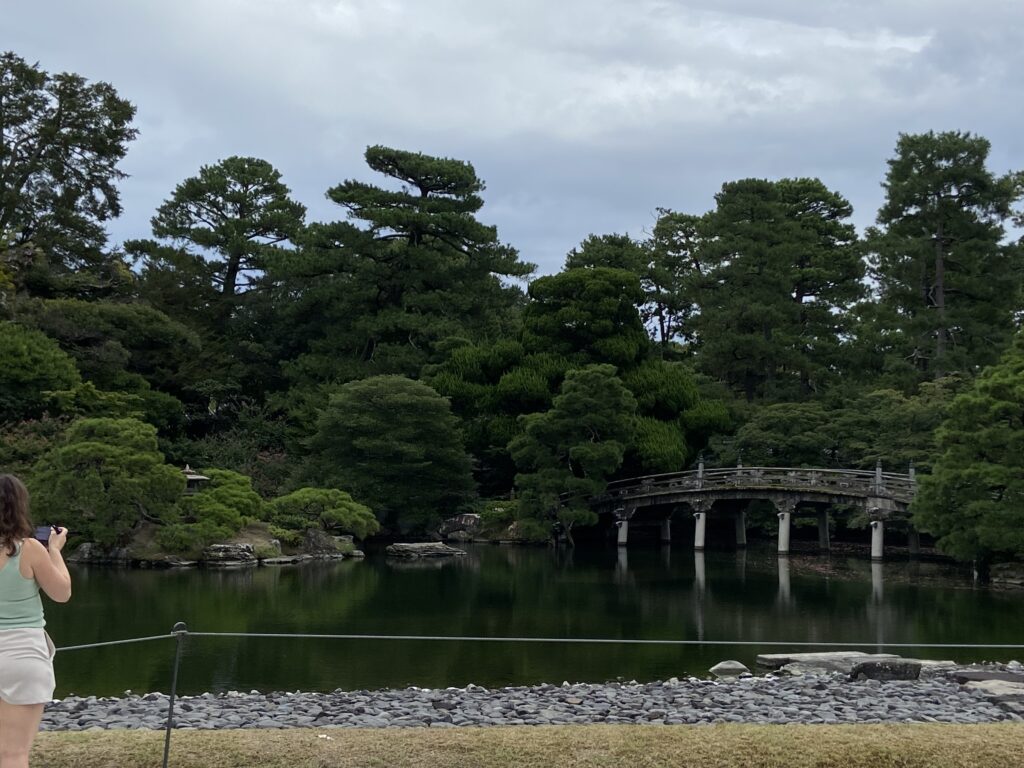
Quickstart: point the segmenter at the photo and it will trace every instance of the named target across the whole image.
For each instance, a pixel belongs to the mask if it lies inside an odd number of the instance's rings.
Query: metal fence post
[[[179,667],[184,640],[188,633],[187,625],[183,622],[177,622],[174,626],[172,632],[176,639],[176,645],[168,707],[168,713],[166,726],[162,768],[168,768],[170,743],[173,726],[173,716]]]

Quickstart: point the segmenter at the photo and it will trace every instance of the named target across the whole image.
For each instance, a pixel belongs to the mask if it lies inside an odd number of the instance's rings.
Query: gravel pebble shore
[[[366,691],[243,693],[235,692],[179,697],[175,709],[175,727],[195,729],[432,727],[614,723],[671,724],[750,723],[905,723],[909,722],[982,723],[1023,720],[1019,704],[996,703],[978,691],[963,687],[946,674],[910,681],[849,680],[845,674],[825,674],[799,677],[749,676],[714,681],[690,677],[643,684],[627,683],[541,685],[492,689],[471,685],[464,688],[428,689],[415,688]],[[159,729],[166,726],[168,696],[163,693],[127,694],[123,698],[69,697],[46,706],[41,730],[71,731],[97,729]]]

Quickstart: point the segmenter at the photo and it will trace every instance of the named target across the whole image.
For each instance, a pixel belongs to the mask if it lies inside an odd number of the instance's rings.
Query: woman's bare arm
[[[71,579],[61,551],[66,540],[66,529],[62,529],[60,533],[52,532],[48,549],[35,539],[26,539],[23,545],[22,557],[31,574],[22,574],[36,580],[42,590],[54,601],[62,603],[67,602],[71,596]]]

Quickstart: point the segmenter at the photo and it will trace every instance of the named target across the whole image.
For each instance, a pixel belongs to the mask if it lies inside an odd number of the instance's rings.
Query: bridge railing
[[[801,468],[757,467],[738,467],[720,469],[703,469],[634,478],[610,483],[605,493],[597,501],[658,493],[711,491],[732,489],[811,490],[832,494],[864,497],[876,496],[909,503],[917,490],[913,475],[858,470]]]

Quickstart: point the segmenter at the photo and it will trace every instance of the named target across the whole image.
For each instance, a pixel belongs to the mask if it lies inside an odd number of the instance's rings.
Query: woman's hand
[[[68,531],[66,527],[61,528],[51,527],[50,537],[48,541],[48,548],[60,551],[65,547]]]

